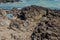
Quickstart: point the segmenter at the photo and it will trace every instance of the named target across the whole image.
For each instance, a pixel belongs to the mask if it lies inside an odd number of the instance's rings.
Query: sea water
[[[60,9],[60,0],[20,0],[19,2],[9,3],[2,3],[0,4],[0,8],[8,9],[12,9],[14,7],[18,8],[22,8],[26,6],[34,5],[41,6],[53,9]]]

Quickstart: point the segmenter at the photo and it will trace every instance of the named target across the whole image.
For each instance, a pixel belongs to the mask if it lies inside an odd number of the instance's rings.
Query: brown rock
[[[60,30],[59,32],[60,28],[60,11],[58,10],[47,9],[47,8],[37,6],[33,5],[33,6],[26,7],[19,10],[20,9],[16,9],[14,8],[13,10],[9,10],[13,13],[14,18],[12,19],[7,19],[1,16],[0,17],[0,22],[1,20],[0,29],[0,39],[3,40],[60,40]],[[3,25],[5,26],[1,26],[2,23],[2,25]],[[8,27],[6,26],[5,25],[8,25]],[[16,18],[15,19],[15,17],[16,17]]]

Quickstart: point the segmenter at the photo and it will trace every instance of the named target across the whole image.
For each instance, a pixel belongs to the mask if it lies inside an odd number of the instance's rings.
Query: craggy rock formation
[[[18,2],[20,0],[0,0],[0,3],[12,2]]]
[[[10,19],[9,18],[2,15],[1,14],[3,13],[0,14],[2,17],[0,19],[1,23],[0,21],[0,40],[60,40],[60,30],[59,32],[60,28],[60,10],[56,10],[48,9],[46,8],[33,5],[28,7],[27,7],[20,9],[22,10],[17,9],[13,9],[9,11],[13,13],[13,17],[14,18]],[[7,12],[6,11],[6,13],[7,13]],[[5,18],[4,19],[4,17],[5,17]]]

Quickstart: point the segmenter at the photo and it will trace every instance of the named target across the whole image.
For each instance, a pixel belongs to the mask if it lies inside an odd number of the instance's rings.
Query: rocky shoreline
[[[12,2],[19,2],[19,0],[0,0],[0,3]]]
[[[60,40],[60,30],[59,32],[60,28],[60,10],[55,10],[49,9],[42,7],[33,5],[31,6],[25,7],[21,9],[14,8],[10,10],[6,10],[0,9],[0,40]],[[7,18],[9,17],[3,16],[7,14],[13,14],[12,18],[11,19]]]

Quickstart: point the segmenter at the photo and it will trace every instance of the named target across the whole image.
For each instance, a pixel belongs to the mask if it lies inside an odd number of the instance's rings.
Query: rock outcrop
[[[12,2],[19,2],[19,0],[0,0],[0,3]]]
[[[9,11],[13,13],[13,18],[12,19],[10,19],[4,16],[3,18],[3,14],[2,17],[0,19],[1,22],[0,23],[1,26],[0,26],[0,40],[60,40],[60,31],[59,31],[60,30],[60,10],[52,10],[52,9],[48,9],[43,7],[39,7],[39,6],[32,5],[33,6],[26,7],[21,9],[13,9]],[[7,13],[7,12],[6,13]],[[0,14],[1,15],[1,14]],[[5,17],[5,18],[4,17]],[[2,19],[1,19],[2,18]]]

